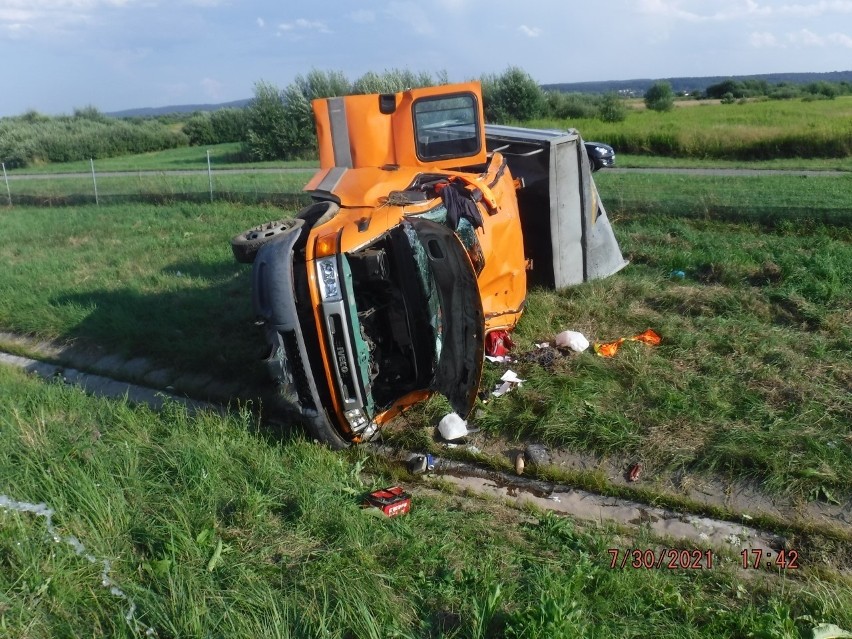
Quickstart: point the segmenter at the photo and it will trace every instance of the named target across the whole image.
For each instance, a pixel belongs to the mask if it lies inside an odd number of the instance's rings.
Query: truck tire
[[[253,263],[259,249],[266,244],[279,238],[294,228],[303,224],[303,220],[278,220],[265,223],[236,235],[230,241],[233,254],[237,262],[244,263]]]

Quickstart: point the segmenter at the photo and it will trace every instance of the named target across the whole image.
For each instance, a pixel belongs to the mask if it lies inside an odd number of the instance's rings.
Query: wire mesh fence
[[[4,197],[6,206],[57,206],[93,204],[97,205],[130,202],[165,203],[183,201],[201,202],[216,201],[287,204],[307,200],[301,190],[315,169],[250,169],[194,170],[98,172],[93,161],[91,173],[45,174],[8,174],[3,165]]]

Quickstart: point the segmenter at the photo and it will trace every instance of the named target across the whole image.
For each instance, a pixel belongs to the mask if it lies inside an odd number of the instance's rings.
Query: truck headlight
[[[319,283],[321,297],[324,302],[339,301],[342,299],[336,257],[328,257],[316,261],[317,278]]]
[[[367,426],[369,422],[363,410],[359,408],[346,411],[344,414],[352,430],[355,432],[362,430]]]

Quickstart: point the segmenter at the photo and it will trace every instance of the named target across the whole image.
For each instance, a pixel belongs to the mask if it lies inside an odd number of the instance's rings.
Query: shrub
[[[546,91],[545,96],[545,109],[548,117],[567,120],[572,119],[588,118],[590,119],[599,117],[599,108],[600,98],[595,95],[576,93],[563,93],[559,91]]]
[[[486,121],[496,123],[530,120],[544,115],[546,104],[544,92],[528,73],[517,67],[509,67],[501,76],[487,75],[481,78],[484,108]]]
[[[287,115],[280,91],[275,85],[260,80],[255,86],[255,95],[247,107],[247,129],[246,144],[252,158],[259,161],[267,160],[282,159],[287,152],[283,142],[283,133],[284,121]]]
[[[600,112],[599,116],[602,121],[607,122],[623,122],[627,117],[627,108],[623,100],[614,93],[608,93],[603,98],[600,107]]]
[[[667,82],[656,82],[648,89],[644,95],[644,100],[647,108],[652,110],[661,112],[670,111],[674,105],[674,94],[671,85]]]
[[[210,145],[216,143],[209,113],[197,113],[188,119],[184,125],[182,130],[188,136],[190,146]]]
[[[212,128],[213,136],[217,143],[237,142],[246,140],[247,126],[247,117],[246,110],[241,108],[227,108],[214,111],[210,115],[210,124]]]

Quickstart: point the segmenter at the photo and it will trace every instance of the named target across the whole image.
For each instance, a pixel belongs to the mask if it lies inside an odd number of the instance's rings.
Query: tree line
[[[78,109],[70,116],[48,117],[33,111],[14,117],[0,119],[0,158],[7,168],[24,167],[40,163],[95,159],[187,146],[211,145],[228,142],[241,142],[241,158],[249,161],[311,159],[317,155],[311,103],[313,99],[353,94],[392,93],[407,89],[448,83],[447,74],[392,69],[382,73],[368,72],[352,82],[342,72],[311,70],[282,89],[271,82],[256,82],[253,98],[246,107],[151,118],[110,118],[93,107]],[[565,93],[555,90],[546,91],[519,67],[510,67],[502,73],[482,75],[481,80],[486,121],[493,123],[522,123],[541,119],[554,120],[599,119],[606,122],[619,122],[625,120],[629,111],[625,98],[616,93],[598,94]],[[688,98],[715,98],[727,103],[753,99],[832,99],[838,96],[852,94],[852,83],[822,81],[801,85],[787,83],[771,84],[763,80],[731,80],[708,86],[704,93],[692,94]],[[674,93],[669,82],[656,82],[646,91],[644,98],[647,108],[659,111],[671,110],[676,99],[687,99]]]

